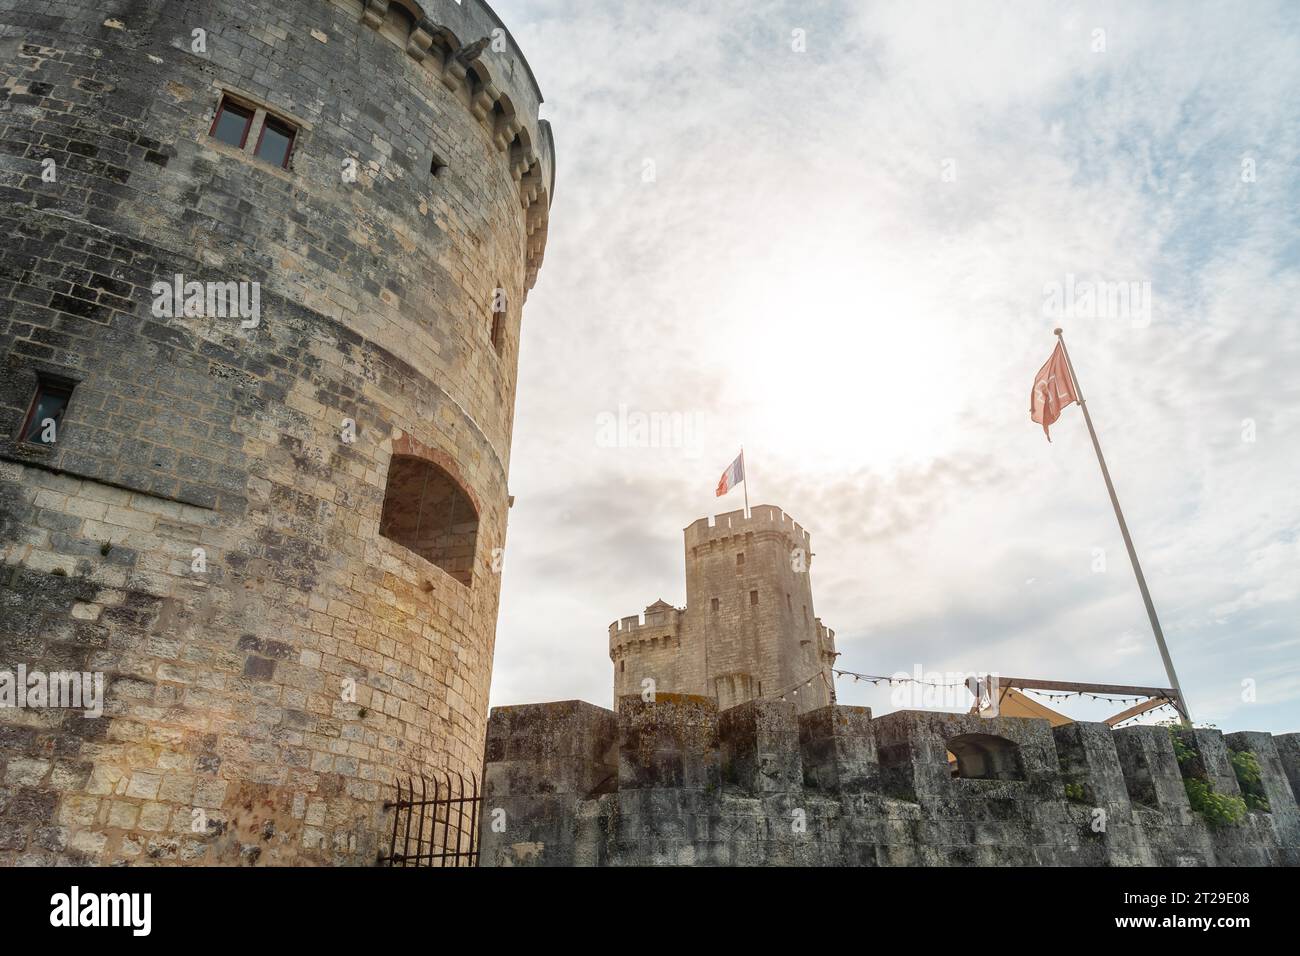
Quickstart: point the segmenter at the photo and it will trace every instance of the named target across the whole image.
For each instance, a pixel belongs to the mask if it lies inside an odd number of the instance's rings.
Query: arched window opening
[[[1024,780],[1024,775],[1018,745],[1008,739],[993,735],[974,733],[957,736],[947,741],[947,751],[956,759],[952,762],[952,774],[954,778],[997,780]]]
[[[471,500],[450,474],[431,462],[411,456],[397,455],[391,460],[379,533],[442,569],[465,586],[471,586],[479,517]]]

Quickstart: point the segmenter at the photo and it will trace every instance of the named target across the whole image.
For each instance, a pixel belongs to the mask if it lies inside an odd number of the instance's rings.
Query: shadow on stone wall
[[[790,702],[755,701],[721,712],[705,697],[661,694],[655,703],[623,697],[616,713],[579,701],[496,708],[490,718],[486,760],[481,865],[1119,865],[1296,865],[1300,858],[1300,813],[1291,783],[1300,777],[1300,734],[1222,733],[1139,726],[1113,731],[1103,723],[1073,723],[1052,729],[1045,720],[904,711],[873,719],[868,708],[832,706],[798,716]],[[1186,780],[1198,781],[1226,801],[1243,798],[1230,754],[1252,752],[1269,809],[1249,809],[1229,823],[1193,809]]]

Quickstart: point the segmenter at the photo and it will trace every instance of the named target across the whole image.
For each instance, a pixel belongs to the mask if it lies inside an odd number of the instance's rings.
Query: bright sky
[[[1048,442],[1028,417],[1030,387],[1062,324],[1195,719],[1228,730],[1300,731],[1300,188],[1300,8],[1293,3],[1154,4],[932,3],[667,2],[495,0],[540,81],[557,143],[557,179],[545,265],[526,306],[511,481],[513,495],[492,692],[493,705],[573,698],[611,705],[606,626],[658,599],[685,603],[681,529],[698,517],[742,507],[741,493],[714,499],[716,479],[743,443],[752,478],[750,502],[782,506],[813,533],[816,612],[836,631],[842,667],[872,673],[978,670],[1052,679],[1164,685],[1163,670],[1078,406],[1067,408]],[[606,441],[602,425],[638,414],[671,416],[682,425],[673,448]],[[890,692],[840,682],[840,701],[891,711]],[[1135,292],[1124,308],[1100,310],[1086,296],[1100,282]],[[1071,701],[1067,713],[1096,720],[1120,708]]]

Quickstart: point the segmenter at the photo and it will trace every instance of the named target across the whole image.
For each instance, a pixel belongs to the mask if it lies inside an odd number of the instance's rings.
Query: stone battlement
[[[719,713],[710,697],[661,694],[654,703],[624,696],[616,713],[579,701],[495,708],[489,721],[481,865],[1297,865],[1300,861],[1300,814],[1293,786],[1300,780],[1300,734],[1234,733],[1138,726],[1113,731],[1102,723],[1071,723],[1054,729],[1044,720],[905,711],[874,718],[866,707],[829,706],[796,716],[794,704],[758,699]],[[1251,786],[1251,807],[1235,822],[1212,823],[1191,807],[1186,780],[1230,798],[1243,797],[1231,760],[1248,750],[1259,766],[1259,782]],[[505,830],[489,825],[496,809],[504,810]]]
[[[758,505],[750,509],[750,516],[746,518],[743,509],[717,515],[711,518],[699,518],[684,529],[686,550],[740,535],[770,531],[782,532],[791,538],[794,545],[810,548],[810,534],[779,507],[768,505]]]
[[[642,615],[634,615],[619,619],[609,625],[609,644],[611,655],[621,648],[635,649],[638,645],[648,642],[657,642],[664,638],[678,636],[683,609],[675,608],[662,601],[647,607]]]
[[[779,696],[782,689],[815,684],[799,698],[800,710],[810,710],[832,702],[827,669],[835,659],[833,632],[824,627],[814,611],[810,574],[810,533],[775,505],[758,505],[748,513],[737,511],[698,519],[683,530],[687,606],[677,609],[661,600],[646,608],[643,616],[626,616],[609,625],[609,653],[613,664],[615,707],[620,697],[654,687],[661,693],[691,693],[714,697],[723,709],[756,697]]]
[[[435,79],[462,100],[467,110],[488,130],[495,148],[506,157],[511,175],[519,187],[520,202],[526,213],[526,288],[532,289],[542,262],[547,234],[549,199],[554,190],[554,143],[550,123],[537,118],[543,96],[527,61],[511,34],[486,2],[476,0],[324,0],[356,16],[358,22],[392,41]]]

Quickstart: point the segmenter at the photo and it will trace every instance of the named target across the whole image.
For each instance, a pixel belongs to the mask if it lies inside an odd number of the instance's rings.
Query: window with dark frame
[[[289,124],[268,114],[265,120],[254,151],[256,157],[282,168],[287,168],[297,130]]]
[[[227,97],[223,97],[209,133],[212,137],[240,149],[244,148],[254,115],[254,110],[234,102]]]
[[[20,433],[20,441],[35,444],[54,444],[57,440],[60,427],[74,387],[72,383],[54,379],[38,378],[37,387]]]

